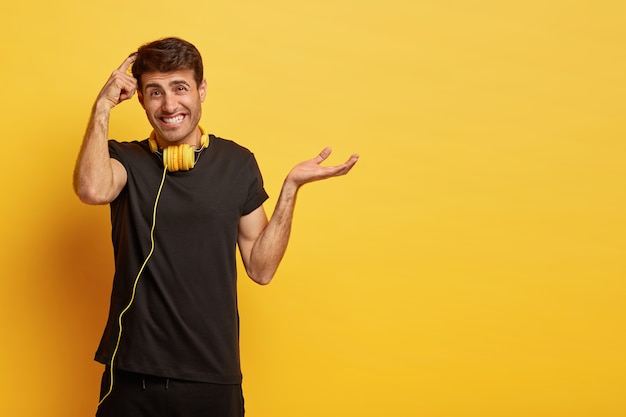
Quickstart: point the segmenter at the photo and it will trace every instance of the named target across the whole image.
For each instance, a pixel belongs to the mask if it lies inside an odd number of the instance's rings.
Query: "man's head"
[[[132,66],[132,72],[138,83],[138,99],[145,111],[148,119],[154,129],[158,146],[162,148],[173,145],[188,144],[196,147],[200,145],[201,132],[197,124],[200,122],[202,110],[201,106],[206,96],[206,82],[203,77],[203,68],[201,56],[197,49],[189,42],[176,38],[167,38],[149,43],[139,48],[135,61]]]
[[[203,79],[203,65],[201,55],[195,46],[188,42],[178,38],[172,37],[158,40],[145,44],[138,49],[135,62],[132,66],[132,76],[137,79],[139,92],[142,90],[142,74],[148,72],[157,72],[166,73],[181,70],[193,70],[196,86],[200,85]]]

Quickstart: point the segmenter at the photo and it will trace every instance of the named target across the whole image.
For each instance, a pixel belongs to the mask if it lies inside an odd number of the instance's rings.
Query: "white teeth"
[[[178,123],[182,121],[184,118],[185,117],[181,115],[171,118],[163,118],[164,122],[170,124]]]

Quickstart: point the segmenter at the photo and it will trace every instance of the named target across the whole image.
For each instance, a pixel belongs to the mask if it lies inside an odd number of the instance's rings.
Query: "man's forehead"
[[[145,88],[152,87],[164,87],[185,84],[191,86],[195,86],[196,84],[193,70],[175,70],[177,71],[165,72],[146,72],[141,75],[142,83]]]

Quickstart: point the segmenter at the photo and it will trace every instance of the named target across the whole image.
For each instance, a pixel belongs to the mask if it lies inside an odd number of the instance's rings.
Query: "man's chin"
[[[165,130],[161,129],[154,129],[158,136],[163,142],[169,146],[186,139],[184,138],[189,135],[180,129],[169,129]]]
[[[165,146],[175,145],[186,140],[191,135],[193,135],[194,131],[197,127],[197,124],[195,125],[189,123],[191,119],[185,118],[180,124],[172,125],[168,125],[159,120],[151,124],[160,142]]]

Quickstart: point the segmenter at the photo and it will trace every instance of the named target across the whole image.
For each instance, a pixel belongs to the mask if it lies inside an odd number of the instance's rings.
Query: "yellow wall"
[[[274,283],[266,288],[241,280],[242,349],[247,407],[249,417],[370,416],[485,417],[626,416],[626,283],[625,105],[626,35],[623,1],[365,0],[272,1],[45,1],[22,0],[0,5],[2,154],[2,213],[1,273],[0,416],[78,416],[94,414],[101,368],[91,360],[107,313],[112,267],[107,207],[87,207],[76,200],[71,189],[71,172],[92,102],[110,73],[140,44],[163,36],[178,35],[195,43],[204,55],[210,88],[203,121],[210,131],[252,148],[262,167],[273,207],[283,176],[293,164],[316,154],[326,144],[336,148],[330,163],[342,162],[353,151],[363,156],[350,176],[307,186],[301,193],[289,252]],[[114,109],[110,136],[123,140],[146,137],[150,129],[137,102]]]

